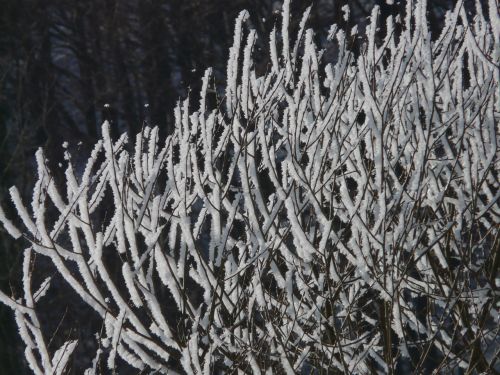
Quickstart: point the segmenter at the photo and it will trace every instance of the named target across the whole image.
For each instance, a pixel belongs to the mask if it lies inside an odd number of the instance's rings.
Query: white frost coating
[[[116,354],[118,350],[118,346],[120,343],[120,337],[122,334],[123,323],[125,318],[125,310],[121,310],[119,314],[116,318],[114,325],[112,326],[112,330],[111,351],[107,363],[108,369],[115,371],[115,364]]]
[[[46,303],[50,280],[30,255],[34,252],[53,264],[55,272],[104,323],[104,330],[95,334],[100,348],[85,374],[97,373],[100,361],[120,371],[123,363],[150,373],[266,373],[330,372],[351,373],[388,372],[412,353],[411,363],[430,366],[426,353],[436,353],[441,371],[479,366],[484,373],[492,363],[492,353],[483,348],[498,340],[491,329],[499,314],[493,299],[499,282],[494,266],[500,214],[497,189],[499,120],[498,19],[495,0],[477,6],[471,18],[460,5],[446,16],[444,29],[437,39],[430,38],[425,1],[407,2],[404,20],[386,18],[374,7],[369,26],[347,34],[335,25],[328,36],[334,59],[323,59],[324,45],[315,43],[314,31],[307,29],[308,8],[293,35],[289,0],[283,3],[281,30],[271,31],[269,69],[260,74],[261,61],[254,61],[257,33],[242,26],[250,15],[244,10],[238,17],[228,60],[224,103],[210,104],[211,69],[203,76],[199,106],[182,99],[174,110],[175,128],[163,144],[157,128],[144,127],[129,148],[125,134],[114,142],[107,122],[80,178],[69,146],[64,155],[69,165],[59,187],[41,151],[36,152],[37,174],[31,202],[25,205],[17,188],[10,191],[18,218],[26,228],[17,228],[0,207],[0,220],[11,236],[31,241],[23,262],[22,298],[12,298],[0,291],[0,301],[14,310],[28,364],[35,374],[55,373],[70,360],[74,342],[71,336],[60,350],[47,346],[36,313]],[[351,51],[352,38],[360,38],[360,51]],[[33,280],[45,280],[34,294],[30,289]],[[386,25],[387,35],[379,34],[378,25]],[[347,20],[349,7],[342,8]]]
[[[346,21],[346,23],[349,19],[350,11],[349,4],[348,6],[347,4],[342,7],[343,17],[344,21]]]
[[[1,206],[0,207],[0,221],[5,229],[9,235],[16,239],[21,238],[22,234],[15,226],[6,216]]]
[[[73,340],[64,343],[62,347],[57,350],[52,359],[52,366],[54,369],[54,374],[59,375],[64,373],[66,369],[67,364],[71,356],[77,345],[78,341],[77,340]]]
[[[293,72],[292,69],[292,65],[290,53],[290,41],[289,32],[290,10],[290,0],[284,0],[282,11],[282,27],[281,29],[283,45],[282,52],[283,62],[284,60],[286,75],[284,80],[288,82],[292,76]]]
[[[136,307],[141,307],[142,305],[142,301],[138,292],[134,284],[134,275],[132,272],[128,263],[124,263],[122,269],[124,280],[126,285],[132,301]]]
[[[240,51],[242,27],[243,22],[249,17],[249,13],[245,10],[241,11],[236,20],[233,41],[233,45],[230,49],[227,67],[226,103],[229,113],[233,113],[234,109],[237,104],[237,89],[236,91],[237,84],[238,60]]]
[[[279,69],[279,65],[278,58],[276,42],[276,30],[274,26],[273,29],[270,34],[270,55],[272,64],[272,68],[273,72],[277,73]]]
[[[50,287],[51,277],[47,277],[42,283],[38,289],[33,295],[33,299],[35,303],[41,298],[45,296],[48,291]]]
[[[14,185],[9,190],[11,197],[13,203],[16,209],[19,216],[28,230],[30,231],[32,235],[36,235],[37,231],[36,227],[23,203],[18,190]],[[37,213],[34,213],[34,217],[38,216]]]
[[[292,60],[293,64],[296,64],[297,57],[299,46],[301,42],[302,41],[306,23],[309,17],[311,9],[310,5],[305,11],[300,22],[299,27],[297,38],[294,45],[292,57],[294,59]]]
[[[250,79],[251,59],[251,55],[256,39],[256,30],[251,30],[247,39],[246,45],[244,51],[242,74],[241,99],[243,112],[248,119],[249,115],[249,110],[253,108],[252,97],[250,94]]]

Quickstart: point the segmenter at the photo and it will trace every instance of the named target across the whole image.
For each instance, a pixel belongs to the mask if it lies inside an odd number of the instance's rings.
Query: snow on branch
[[[186,99],[175,108],[175,132],[161,141],[157,128],[144,127],[129,147],[126,134],[113,141],[107,123],[80,176],[68,155],[65,183],[58,186],[41,150],[36,154],[38,179],[28,208],[15,186],[9,190],[18,219],[12,221],[0,207],[0,222],[13,238],[23,237],[30,243],[24,254],[22,297],[10,297],[0,291],[0,301],[13,309],[26,350],[26,360],[35,374],[64,373],[78,340],[70,338],[54,351],[37,317],[52,283],[46,274],[33,293],[33,254],[44,256],[80,300],[90,308],[103,327],[96,335],[95,358],[84,374],[96,374],[100,363],[113,371],[120,361],[140,370],[155,370],[164,374],[263,373],[385,373],[399,371],[422,373],[432,367],[445,374],[460,369],[485,373],[499,372],[498,291],[500,205],[498,200],[500,91],[499,76],[500,25],[495,0],[489,0],[487,9],[478,1],[475,17],[467,17],[461,1],[447,16],[441,35],[432,41],[427,25],[425,1],[408,2],[405,20],[382,19],[374,7],[359,55],[349,50],[355,30],[331,29],[328,39],[333,52],[328,61],[307,25],[308,7],[294,39],[290,26],[290,1],[284,3],[280,33],[274,28],[270,36],[270,68],[260,76],[253,58],[257,35],[244,24],[250,15],[245,10],[238,16],[228,62],[224,104],[209,106],[211,69],[204,74],[198,109]],[[386,35],[376,32],[384,24]]]

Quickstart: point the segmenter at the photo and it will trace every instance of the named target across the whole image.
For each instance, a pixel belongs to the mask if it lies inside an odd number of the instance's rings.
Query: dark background
[[[205,68],[214,67],[217,87],[223,88],[227,55],[232,42],[234,19],[243,8],[251,14],[250,25],[258,31],[261,51],[255,52],[262,72],[268,64],[267,55],[268,35],[275,24],[279,30],[281,1],[265,0],[45,0],[1,0],[0,6],[0,204],[14,217],[8,202],[8,187],[17,185],[25,198],[29,199],[35,176],[33,155],[38,147],[43,147],[50,165],[56,167],[63,154],[62,143],[68,140],[70,149],[84,158],[100,135],[100,125],[104,119],[109,119],[116,134],[126,131],[133,134],[146,123],[159,126],[164,135],[171,132],[173,124],[173,108],[178,100],[189,95],[196,96]],[[364,24],[375,4],[381,5],[382,15],[402,13],[404,4],[386,5],[384,1],[363,0],[339,1],[314,1],[309,25],[321,35],[334,23],[344,26],[341,9],[347,2],[351,9],[351,24]],[[0,305],[0,374],[22,374],[26,372],[23,350],[10,309]],[[0,289],[19,298],[19,281],[23,241],[13,241],[0,227]],[[453,1],[430,1],[430,20],[434,38],[443,19],[444,10],[451,8]],[[292,4],[292,32],[296,29],[302,13],[312,2],[295,0]],[[42,321],[57,321],[61,312],[41,311]],[[69,302],[58,295],[50,297],[49,306],[68,306]],[[84,371],[76,366],[73,373]],[[53,333],[49,327],[47,341]]]

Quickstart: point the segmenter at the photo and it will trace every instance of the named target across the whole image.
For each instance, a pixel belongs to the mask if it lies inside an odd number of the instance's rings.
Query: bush
[[[500,20],[494,0],[485,8],[478,2],[473,20],[460,2],[447,16],[443,32],[433,41],[427,27],[425,1],[408,2],[404,19],[381,19],[375,6],[358,55],[349,50],[358,33],[332,27],[320,50],[312,30],[306,30],[307,10],[292,46],[289,29],[289,1],[284,2],[281,30],[270,34],[270,62],[266,73],[257,72],[253,58],[257,35],[244,27],[249,13],[242,11],[236,21],[234,43],[230,50],[224,99],[218,99],[210,68],[205,74],[197,110],[187,98],[175,108],[176,131],[160,142],[157,128],[144,127],[129,149],[125,133],[116,142],[110,138],[110,123],[103,123],[102,134],[85,166],[74,165],[68,151],[65,156],[67,166],[63,183],[48,169],[42,150],[37,152],[38,177],[29,213],[15,186],[9,190],[24,231],[0,210],[0,219],[11,236],[24,238],[29,244],[24,253],[23,295],[11,298],[0,292],[0,300],[14,310],[30,368],[36,373],[66,373],[78,340],[68,336],[56,351],[49,347],[37,314],[53,278],[36,274],[35,253],[48,258],[59,274],[104,326],[95,333],[95,357],[85,375],[132,367],[164,373],[312,373],[392,373],[396,372],[485,373],[499,372],[498,301],[499,231],[498,152]]]

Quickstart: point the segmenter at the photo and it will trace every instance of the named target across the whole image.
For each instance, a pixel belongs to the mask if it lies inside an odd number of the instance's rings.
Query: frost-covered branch
[[[175,133],[160,141],[157,128],[144,127],[130,148],[126,134],[112,141],[108,123],[103,123],[102,134],[81,174],[76,173],[68,153],[65,186],[57,186],[41,150],[37,154],[38,178],[29,210],[14,187],[9,191],[23,227],[11,222],[0,208],[0,220],[9,234],[29,240],[24,262],[23,297],[15,300],[0,292],[0,301],[13,309],[26,347],[26,357],[34,373],[62,373],[78,342],[71,340],[53,354],[47,347],[36,313],[37,304],[51,284],[49,279],[33,295],[30,262],[33,252],[48,258],[65,281],[103,323],[96,359],[85,374],[95,373],[98,360],[115,370],[118,358],[138,369],[154,369],[162,373],[300,373],[314,370],[347,374],[441,371],[449,374],[459,367],[470,373],[498,371],[499,206],[498,173],[500,99],[499,80],[500,23],[495,0],[489,0],[487,10],[477,1],[475,17],[468,17],[461,2],[447,16],[441,35],[432,41],[427,25],[425,1],[408,2],[405,19],[381,19],[375,6],[358,56],[348,50],[355,31],[332,28],[327,43],[334,60],[326,61],[323,47],[316,44],[313,30],[306,29],[307,9],[295,40],[289,27],[289,1],[284,2],[280,42],[275,28],[270,35],[270,63],[268,72],[259,76],[252,58],[258,35],[244,25],[249,15],[244,10],[237,19],[233,46],[229,53],[225,102],[216,108],[207,105],[213,71],[205,71],[198,105],[186,99],[175,108]],[[376,32],[384,21],[384,36]]]

